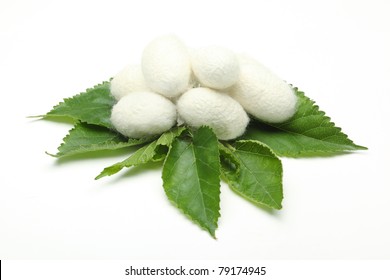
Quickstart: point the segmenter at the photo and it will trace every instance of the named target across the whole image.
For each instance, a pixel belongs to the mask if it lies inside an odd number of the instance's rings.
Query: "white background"
[[[0,0],[0,43],[1,115],[0,158],[2,163],[0,177],[0,258],[17,259],[270,259],[367,259],[390,258],[390,200],[388,115],[390,84],[390,26],[388,1],[224,1],[42,1]],[[300,159],[283,159],[284,173],[284,208],[280,211],[264,211],[236,195],[223,183],[221,190],[221,216],[216,241],[200,229],[170,204],[162,189],[161,170],[157,165],[134,169],[97,181],[92,180],[103,168],[126,157],[123,151],[68,160],[57,160],[47,155],[45,151],[54,152],[69,128],[69,124],[29,119],[25,116],[43,114],[65,97],[69,97],[112,76],[128,63],[139,61],[143,47],[155,36],[174,32],[192,47],[217,44],[253,55],[289,82],[303,90],[358,144],[368,146],[369,150],[335,157]]]

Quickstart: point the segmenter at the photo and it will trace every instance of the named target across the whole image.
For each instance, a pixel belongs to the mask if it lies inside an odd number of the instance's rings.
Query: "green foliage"
[[[240,172],[240,163],[239,159],[235,156],[233,152],[235,150],[229,144],[225,144],[232,148],[230,149],[221,143],[219,143],[220,160],[221,166],[221,175],[223,179],[227,180],[226,176],[229,175],[234,176],[238,176]]]
[[[148,144],[147,144],[140,148],[129,157],[127,159],[105,168],[95,179],[99,179],[106,176],[110,176],[117,173],[126,167],[136,166],[144,164],[151,161],[152,159],[155,154],[156,142],[158,141],[154,141]]]
[[[148,139],[128,139],[118,133],[104,127],[82,123],[77,123],[69,132],[67,136],[63,139],[63,143],[58,148],[58,153],[52,156],[59,157],[70,156],[90,152],[105,150],[113,150],[131,146],[139,145],[152,140]]]
[[[281,203],[283,198],[282,185],[282,166],[281,162],[272,151],[265,145],[257,141],[248,140],[242,141],[237,141],[234,148],[232,149],[230,157],[235,159],[239,165],[239,173],[234,173],[224,170],[223,171],[224,177],[231,188],[238,193],[249,200],[257,204],[263,204],[269,207],[277,209],[281,209],[282,207]]]
[[[174,140],[171,148],[165,162],[162,175],[164,188],[167,196],[172,202],[194,221],[209,232],[214,238],[217,225],[217,221],[219,217],[220,187],[220,165],[219,158],[218,141],[215,135],[211,129],[207,127],[202,127],[193,133],[193,138],[185,139],[178,138]]]
[[[169,200],[202,228],[206,230],[214,237],[220,214],[220,178],[224,179],[232,190],[255,204],[261,204],[274,209],[281,209],[283,196],[282,181],[282,165],[280,159],[275,155],[296,157],[330,155],[346,151],[367,149],[355,144],[322,112],[314,102],[305,96],[303,92],[295,90],[299,100],[297,113],[288,121],[278,124],[267,124],[254,119],[239,141],[218,141],[212,129],[204,126],[194,131],[180,125],[154,138],[142,139],[129,139],[114,130],[110,121],[111,108],[116,103],[110,92],[110,82],[105,82],[78,95],[64,100],[43,117],[69,117],[76,123],[63,140],[55,157],[61,157],[105,150],[113,150],[133,146],[140,146],[129,157],[104,169],[95,179],[112,175],[127,167],[137,166],[150,162],[163,162],[162,180],[164,189]]]
[[[304,93],[295,88],[295,90],[299,100],[297,113],[288,121],[278,124],[266,124],[259,121],[253,121],[242,139],[253,140],[257,140],[266,144],[278,155],[292,157],[299,157],[321,155],[331,155],[346,151],[367,149],[366,148],[355,144],[335,125],[315,103],[304,95]]]
[[[161,151],[167,151],[160,148],[165,145],[168,149],[170,147],[173,140],[186,130],[184,127],[177,127],[163,134],[156,140],[143,146],[136,151],[129,157],[126,159],[111,166],[105,168],[95,179],[99,179],[106,176],[110,176],[117,173],[121,170],[126,167],[136,166],[144,164],[153,160],[158,161],[163,160],[166,154]]]
[[[44,117],[68,117],[76,121],[80,121],[85,123],[97,125],[109,128],[113,128],[113,127],[110,121],[111,109],[116,101],[110,93],[110,82],[104,82],[101,84],[97,85],[83,93],[76,95],[73,97],[64,99],[64,101],[55,106],[51,111],[47,113]]]

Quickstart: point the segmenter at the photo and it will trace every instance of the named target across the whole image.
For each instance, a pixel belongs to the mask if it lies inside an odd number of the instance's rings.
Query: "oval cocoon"
[[[295,114],[296,110],[297,98],[291,86],[277,76],[267,68],[255,60],[245,56],[239,56],[240,68],[240,74],[238,82],[230,89],[231,96],[241,104],[248,113],[263,121],[273,123],[279,123],[287,120]]]
[[[142,69],[147,86],[153,91],[163,95],[169,98],[176,97],[188,89],[190,80],[191,71],[190,60],[187,48],[177,37],[171,35],[157,38],[147,45],[143,52],[142,59]]]
[[[177,114],[175,105],[168,99],[158,94],[151,92],[132,92],[120,99],[113,107],[111,115],[111,121],[118,132],[130,138],[142,138],[160,134],[168,130],[176,124]]]
[[[191,53],[191,61],[192,69],[200,84],[204,86],[216,89],[224,89],[230,87],[238,80],[239,74],[239,62],[235,53],[226,48],[215,46],[211,46],[193,50]]]
[[[205,125],[211,127],[216,134],[218,139],[225,140],[233,139],[243,134],[248,123],[249,119],[246,113],[239,103],[237,102],[227,94],[218,92],[207,88],[195,88],[188,91],[181,96],[177,102],[177,106],[179,117],[188,125],[196,128]]]
[[[121,99],[124,96],[131,92],[138,91],[147,91],[148,89],[145,82],[142,71],[141,65],[128,65],[115,76],[111,81],[110,87],[111,93],[115,98],[117,100]]]

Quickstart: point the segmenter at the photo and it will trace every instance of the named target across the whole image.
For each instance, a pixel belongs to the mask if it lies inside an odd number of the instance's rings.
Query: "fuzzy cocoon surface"
[[[224,140],[228,140],[236,138],[244,133],[249,120],[248,116],[240,104],[233,99],[228,94],[218,92],[207,88],[195,88],[188,91],[181,96],[178,101],[177,104],[178,113],[181,119],[188,125],[196,128],[205,125],[211,127],[219,139]]]
[[[142,138],[160,134],[168,130],[176,124],[177,114],[175,105],[168,99],[156,93],[144,91],[146,92],[133,92],[123,97],[113,107],[111,115],[111,121],[118,132],[130,138]]]
[[[191,72],[190,59],[188,51],[186,47],[177,37],[171,35],[157,38],[147,45],[143,52],[142,59],[142,69],[147,86],[153,91],[161,94],[169,98],[177,97],[188,89],[190,81]]]
[[[267,68],[255,60],[245,56],[239,56],[240,68],[240,74],[238,82],[230,89],[231,96],[241,104],[248,113],[263,121],[271,123],[279,123],[287,120],[295,114],[297,105],[297,98],[291,86],[277,76]]]
[[[110,87],[111,93],[115,98],[116,100],[120,99],[131,92],[140,91],[147,91],[148,89],[145,82],[142,71],[141,65],[128,65],[115,76],[111,81]]]
[[[193,50],[191,53],[191,59],[192,69],[200,84],[204,86],[216,89],[224,89],[230,87],[238,80],[239,74],[239,62],[235,53],[223,47],[213,46]]]

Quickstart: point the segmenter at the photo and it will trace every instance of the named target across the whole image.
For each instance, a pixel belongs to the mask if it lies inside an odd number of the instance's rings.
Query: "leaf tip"
[[[281,203],[279,204],[278,205],[274,207],[274,209],[279,210],[281,210],[283,207]]]
[[[362,146],[360,145],[356,145],[357,150],[368,150],[368,147]]]
[[[209,231],[209,232],[211,236],[214,240],[217,240],[217,238],[215,234],[215,230],[211,231]]]
[[[33,115],[31,116],[26,116],[26,118],[36,119],[37,118],[43,118],[47,115]]]
[[[107,174],[107,168],[106,168],[102,171],[101,172],[101,173],[97,175],[94,179],[94,180],[98,180],[104,177],[109,176],[109,174]]]

